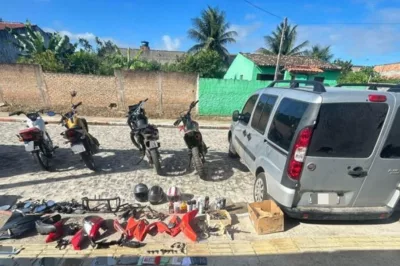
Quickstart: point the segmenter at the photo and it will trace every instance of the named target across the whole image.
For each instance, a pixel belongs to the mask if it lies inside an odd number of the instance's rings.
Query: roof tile
[[[280,63],[283,67],[294,66],[303,66],[320,68],[326,70],[339,70],[340,68],[339,66],[313,58],[304,56],[281,56]],[[246,53],[240,53],[244,56],[255,63],[256,65],[261,66],[276,66],[277,55],[254,54]]]

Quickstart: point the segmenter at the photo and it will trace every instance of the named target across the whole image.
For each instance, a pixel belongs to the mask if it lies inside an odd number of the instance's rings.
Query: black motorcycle
[[[160,147],[159,138],[159,132],[156,126],[149,124],[146,115],[144,108],[143,109],[144,103],[149,99],[145,99],[137,104],[129,106],[128,118],[127,122],[131,130],[130,134],[132,143],[140,150],[143,156],[147,156],[149,161],[150,165],[153,165],[158,175],[161,175],[161,167],[160,156],[158,148]]]
[[[204,166],[205,162],[205,156],[207,153],[208,148],[206,146],[203,140],[202,135],[199,129],[199,124],[191,118],[191,111],[196,105],[199,101],[195,101],[190,104],[189,110],[185,114],[185,110],[181,113],[179,118],[175,121],[174,126],[178,126],[182,121],[183,125],[179,129],[184,131],[184,140],[189,150],[188,152],[189,156],[189,167],[193,158],[193,163],[194,167],[201,178],[206,177],[206,170]]]

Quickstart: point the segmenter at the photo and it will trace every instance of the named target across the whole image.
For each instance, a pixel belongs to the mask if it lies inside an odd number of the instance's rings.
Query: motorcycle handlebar
[[[72,107],[75,109],[81,105],[82,103],[83,102],[78,102],[77,104]]]
[[[180,124],[181,120],[180,118],[176,120],[173,125],[176,126],[178,126]]]

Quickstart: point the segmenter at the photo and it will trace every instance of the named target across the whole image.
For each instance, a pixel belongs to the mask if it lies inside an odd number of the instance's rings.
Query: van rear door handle
[[[250,140],[251,140],[251,136],[250,132],[247,136],[247,139]]]
[[[367,171],[363,170],[363,168],[361,167],[357,167],[353,168],[354,169],[348,171],[348,174],[353,177],[356,178],[362,178],[366,176],[367,176]]]

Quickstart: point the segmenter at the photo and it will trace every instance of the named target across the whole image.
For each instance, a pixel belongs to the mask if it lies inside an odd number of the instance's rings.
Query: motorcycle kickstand
[[[188,168],[188,170],[191,169],[192,155],[191,151],[189,154],[189,162],[187,170]]]

